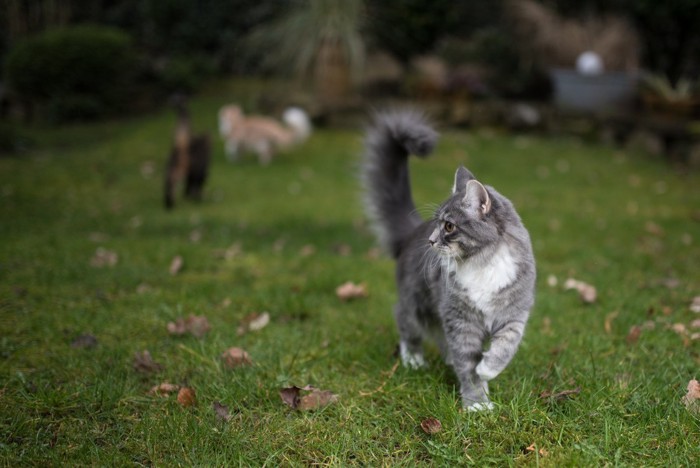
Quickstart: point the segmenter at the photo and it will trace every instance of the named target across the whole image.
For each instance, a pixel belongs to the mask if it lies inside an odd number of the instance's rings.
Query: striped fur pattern
[[[463,405],[469,410],[484,410],[492,407],[488,394],[488,381],[500,374],[513,358],[523,335],[530,310],[534,304],[535,264],[529,235],[510,201],[493,188],[477,181],[471,172],[461,166],[456,172],[451,196],[439,206],[431,219],[424,221],[417,215],[411,193],[408,164],[408,155],[428,156],[437,141],[437,134],[419,113],[403,111],[378,114],[367,134],[365,156],[362,168],[367,210],[381,244],[395,258],[399,300],[394,311],[400,337],[400,351],[403,364],[410,367],[425,366],[422,344],[425,339],[433,339],[459,378]]]

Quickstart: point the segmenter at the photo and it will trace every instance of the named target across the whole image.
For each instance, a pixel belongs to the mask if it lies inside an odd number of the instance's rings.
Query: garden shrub
[[[9,53],[6,64],[6,73],[10,88],[21,101],[29,105],[42,117],[57,121],[83,119],[115,114],[128,109],[128,99],[133,86],[138,62],[130,37],[126,33],[113,28],[89,25],[50,30],[21,42]]]

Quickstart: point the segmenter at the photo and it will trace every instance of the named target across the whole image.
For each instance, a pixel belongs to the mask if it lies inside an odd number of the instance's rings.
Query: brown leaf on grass
[[[224,421],[226,422],[231,420],[232,416],[230,415],[229,408],[218,401],[214,401],[212,405],[213,409],[218,420]]]
[[[167,325],[168,332],[173,335],[183,335],[189,333],[198,338],[200,338],[210,330],[210,324],[205,316],[196,316],[191,314],[186,318],[179,318],[174,322],[169,322]]]
[[[191,231],[189,235],[189,239],[191,243],[198,243],[201,241],[202,237],[202,230],[198,228],[196,228]]]
[[[143,178],[147,179],[151,178],[154,174],[156,170],[156,166],[154,162],[149,160],[150,161],[144,161],[141,166],[140,168],[140,172]]]
[[[365,283],[357,284],[349,281],[337,287],[335,291],[338,298],[344,301],[348,301],[352,299],[359,298],[364,298],[368,296],[367,287]]]
[[[169,269],[169,273],[174,276],[178,274],[181,270],[183,266],[184,262],[182,256],[178,255],[172,259]]]
[[[642,329],[639,325],[635,325],[630,328],[630,329],[626,338],[626,341],[628,345],[632,345],[636,343],[639,339],[641,335]]]
[[[700,383],[695,378],[689,381],[687,388],[687,393],[682,399],[683,404],[690,410],[697,413],[700,413]]]
[[[316,251],[316,247],[310,244],[307,244],[302,247],[299,253],[299,255],[303,257],[307,257],[313,255]]]
[[[548,451],[541,447],[538,451],[536,444],[534,442],[524,449],[524,453],[529,453],[537,451],[538,453],[541,457],[545,457],[548,455]]]
[[[294,386],[280,389],[280,396],[283,402],[292,408],[301,411],[310,411],[323,408],[337,401],[338,396],[327,390],[321,390],[308,385],[302,388]],[[301,392],[307,392],[304,394]]]
[[[542,328],[541,332],[543,335],[550,336],[553,334],[551,323],[551,319],[549,317],[545,316],[543,319],[542,324]]]
[[[645,225],[645,229],[648,233],[659,237],[664,235],[664,229],[659,225],[651,221],[647,221]]]
[[[242,349],[237,347],[231,347],[221,354],[221,358],[224,362],[225,367],[232,369],[253,364],[248,353]]]
[[[148,393],[153,395],[160,396],[167,396],[174,392],[178,391],[181,388],[177,385],[168,383],[169,382],[164,382],[151,388]]]
[[[576,387],[578,388],[556,392],[556,393],[549,391],[544,391],[538,396],[542,399],[550,399],[557,402],[565,400],[569,398],[570,396],[580,394],[581,390],[581,387]]]
[[[302,396],[300,399],[297,409],[303,411],[319,409],[337,401],[338,396],[329,391],[312,388],[309,394]]]
[[[700,313],[700,296],[695,296],[697,297],[694,297],[691,303],[690,308],[691,311],[696,313]]]
[[[430,417],[423,420],[420,425],[423,431],[427,434],[434,434],[442,430],[442,426],[441,422],[437,419],[432,417]]]
[[[161,364],[154,361],[149,351],[145,349],[144,351],[135,353],[133,360],[132,366],[135,371],[144,374],[158,373],[162,371],[163,367]]]
[[[619,311],[614,311],[606,315],[604,325],[604,329],[606,333],[607,334],[611,334],[612,330],[612,321],[619,315]]]
[[[179,391],[177,397],[177,401],[180,405],[184,407],[188,407],[196,405],[196,396],[195,392],[192,388],[186,387],[182,387]]]
[[[675,333],[679,335],[683,342],[683,345],[686,347],[690,345],[690,341],[693,339],[688,331],[687,327],[682,323],[676,323],[670,326],[670,327]]]
[[[381,251],[378,247],[374,247],[369,249],[368,250],[365,254],[365,258],[369,259],[370,260],[375,260],[381,257]]]
[[[243,318],[240,324],[237,329],[237,335],[240,336],[250,331],[256,331],[260,330],[269,324],[270,320],[270,316],[268,312],[264,312],[260,314],[254,312],[250,314]]]
[[[692,321],[690,325],[691,328],[700,328],[700,319],[696,319]]]
[[[92,242],[97,243],[101,243],[105,242],[109,240],[109,236],[107,234],[99,232],[91,232],[88,237],[88,239]]]
[[[98,247],[90,261],[90,265],[95,268],[112,267],[116,265],[118,261],[118,255],[116,252],[106,249],[102,247]]]
[[[282,400],[285,404],[295,410],[298,407],[299,399],[300,388],[295,386],[280,389],[279,394]]]
[[[596,301],[597,297],[597,291],[595,287],[587,283],[571,278],[570,278],[565,281],[564,288],[567,290],[573,289],[577,290],[581,298],[584,303],[592,303]]]
[[[346,257],[351,255],[352,253],[352,248],[350,245],[346,244],[338,244],[332,247],[333,252],[339,255],[340,256]]]
[[[90,349],[96,347],[98,344],[98,340],[92,335],[88,334],[84,334],[75,338],[71,343],[71,347],[75,348],[84,349]]]

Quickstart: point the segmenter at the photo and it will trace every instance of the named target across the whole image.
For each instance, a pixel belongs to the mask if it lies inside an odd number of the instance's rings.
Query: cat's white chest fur
[[[507,244],[501,244],[489,258],[469,261],[455,267],[455,282],[464,289],[468,297],[483,314],[486,327],[490,329],[497,312],[492,305],[492,299],[500,290],[513,282],[517,275],[517,263]]]

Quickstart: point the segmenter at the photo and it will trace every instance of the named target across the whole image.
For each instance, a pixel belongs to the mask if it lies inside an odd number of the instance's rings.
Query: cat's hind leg
[[[416,369],[428,366],[425,361],[423,348],[422,344],[423,340],[423,331],[421,326],[416,317],[405,304],[398,304],[395,308],[395,317],[400,337],[399,351],[402,363],[405,367]]]

